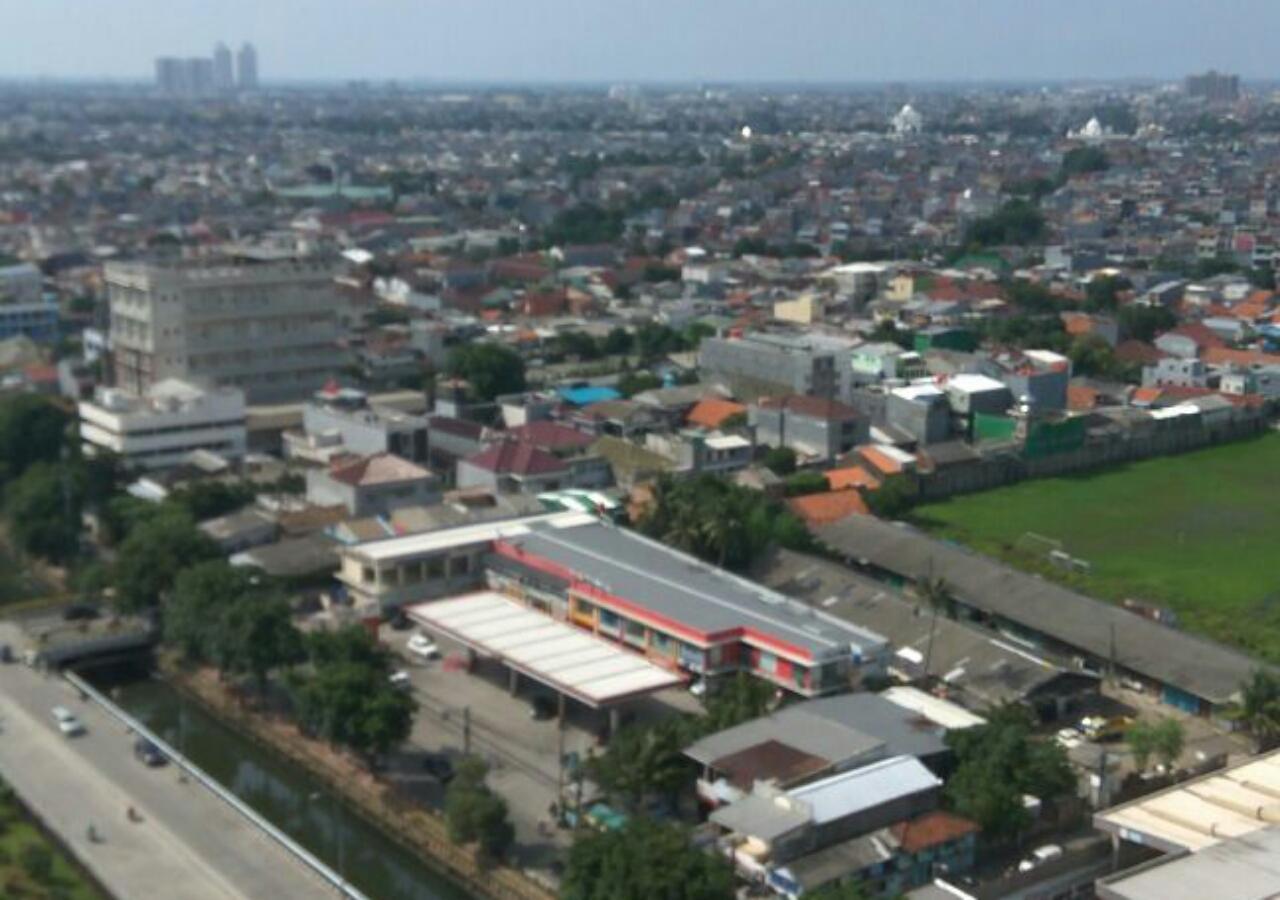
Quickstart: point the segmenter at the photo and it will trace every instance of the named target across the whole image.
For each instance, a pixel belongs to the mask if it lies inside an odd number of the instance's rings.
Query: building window
[[[427,578],[437,579],[443,577],[445,569],[445,559],[438,557],[427,560],[426,564]]]
[[[376,580],[376,574],[374,568],[367,566],[365,566],[362,571],[362,581],[367,584],[373,584]]]
[[[469,557],[462,556],[449,559],[449,573],[451,577],[455,577],[467,574],[470,569],[470,561]]]
[[[666,655],[672,655],[675,649],[675,641],[669,636],[659,632],[655,632],[653,638],[653,648],[659,653]]]
[[[629,620],[624,623],[624,640],[629,643],[637,645],[643,646],[645,642],[645,629],[642,624]]]
[[[608,629],[614,631],[619,629],[621,622],[620,617],[615,613],[609,610],[601,609],[599,617],[599,623],[601,628]]]

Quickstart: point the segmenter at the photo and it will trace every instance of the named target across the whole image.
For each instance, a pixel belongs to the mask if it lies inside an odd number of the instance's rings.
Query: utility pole
[[[463,709],[463,745],[464,755],[470,755],[471,750],[470,747],[471,729],[470,720],[470,707],[466,705]]]

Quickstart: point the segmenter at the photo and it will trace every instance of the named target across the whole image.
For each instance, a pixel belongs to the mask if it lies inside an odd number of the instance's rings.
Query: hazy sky
[[[1254,78],[1276,77],[1275,37],[1280,31],[1280,0],[0,0],[0,76],[150,77],[155,55],[208,55],[215,41],[256,43],[263,79],[426,78],[448,80],[619,81],[755,80],[849,81],[1173,77],[1212,66]]]

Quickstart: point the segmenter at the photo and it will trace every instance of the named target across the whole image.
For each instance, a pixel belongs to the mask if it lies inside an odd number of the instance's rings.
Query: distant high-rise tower
[[[1234,103],[1240,96],[1239,77],[1211,70],[1202,74],[1188,76],[1185,81],[1185,90],[1188,96],[1201,99],[1213,103]]]
[[[213,54],[214,82],[215,88],[219,91],[224,92],[233,90],[235,86],[235,78],[233,64],[233,59],[231,51],[225,43],[219,42],[216,46]]]
[[[185,72],[183,60],[173,57],[159,57],[155,61],[156,86],[163,92],[167,94],[176,94],[182,92],[185,79]]]
[[[239,50],[237,61],[238,65],[238,85],[241,90],[255,90],[258,86],[258,66],[256,50],[251,43],[245,42]]]

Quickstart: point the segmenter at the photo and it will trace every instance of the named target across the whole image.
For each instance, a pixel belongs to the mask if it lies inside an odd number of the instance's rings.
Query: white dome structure
[[[917,134],[923,129],[923,119],[921,115],[909,102],[901,108],[891,119],[891,125],[895,134],[902,136]]]

